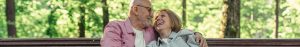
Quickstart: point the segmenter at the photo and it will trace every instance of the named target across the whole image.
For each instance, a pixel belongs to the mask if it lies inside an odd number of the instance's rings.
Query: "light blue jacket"
[[[164,42],[159,38],[157,40],[153,41],[152,41],[146,46],[149,47],[199,47],[200,45],[194,40],[196,39],[194,34],[195,33],[189,30],[182,30],[178,32],[174,32],[172,31],[169,37],[168,43]]]

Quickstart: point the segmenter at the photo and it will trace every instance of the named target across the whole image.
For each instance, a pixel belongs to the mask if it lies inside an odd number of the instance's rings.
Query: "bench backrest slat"
[[[51,47],[100,47],[100,39],[98,38],[42,38],[40,39],[0,39],[0,47],[2,46],[9,47],[46,47],[44,46]],[[300,47],[300,39],[207,39],[207,40],[209,47]]]

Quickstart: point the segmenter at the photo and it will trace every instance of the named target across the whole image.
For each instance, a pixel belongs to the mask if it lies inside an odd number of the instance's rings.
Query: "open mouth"
[[[163,25],[165,21],[161,19],[158,19],[157,22],[156,26],[157,25],[158,26]]]

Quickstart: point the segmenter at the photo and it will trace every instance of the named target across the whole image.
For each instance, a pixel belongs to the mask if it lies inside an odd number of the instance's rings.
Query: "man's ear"
[[[135,15],[138,15],[138,7],[137,6],[133,6],[132,10]]]

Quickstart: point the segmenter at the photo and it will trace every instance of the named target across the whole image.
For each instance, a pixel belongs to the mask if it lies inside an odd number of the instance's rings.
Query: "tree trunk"
[[[183,0],[182,3],[182,8],[183,6],[182,13],[182,18],[183,26],[186,26],[186,0]]]
[[[58,7],[53,7],[55,8],[51,8],[51,11],[49,16],[48,17],[48,24],[49,26],[46,31],[46,35],[47,35],[51,38],[58,37],[58,34],[55,27],[58,19],[59,18],[55,15],[54,15]]]
[[[239,30],[240,26],[240,0],[224,0],[223,13],[222,25],[223,27],[221,28],[224,36],[222,37],[227,38],[239,38],[240,36],[240,28]]]
[[[17,37],[16,34],[17,30],[16,32],[15,21],[15,2],[14,1],[16,0],[6,0],[6,15],[7,27],[8,33],[8,37],[15,38],[13,37]]]
[[[79,37],[85,37],[85,20],[83,19],[85,19],[84,15],[86,14],[82,14],[80,17],[80,22],[78,23],[79,27],[79,33],[80,33]]]
[[[80,22],[78,23],[79,29],[79,37],[85,37],[85,18],[86,12],[85,11],[86,7],[85,3],[88,1],[84,1],[80,3],[82,4],[78,7],[80,7],[80,11],[82,13],[79,15],[81,15],[79,19]]]
[[[275,27],[275,38],[278,38],[278,21],[279,23],[278,16],[280,15],[279,12],[279,4],[280,0],[275,0],[276,4],[275,13],[276,17],[275,15],[275,24],[276,22]]]
[[[103,13],[103,18],[102,16],[104,26],[103,27],[103,31],[105,27],[109,21],[109,11],[108,13],[109,9],[108,11],[108,6],[106,2],[108,0],[102,0],[103,7],[102,5]]]

